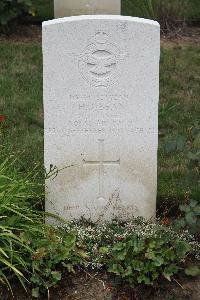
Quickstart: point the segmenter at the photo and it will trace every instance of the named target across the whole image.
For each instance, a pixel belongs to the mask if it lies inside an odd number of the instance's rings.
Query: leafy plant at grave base
[[[12,156],[7,158],[3,154],[3,148],[1,149],[0,164],[0,281],[6,284],[10,287],[9,278],[16,276],[24,286],[27,281],[23,275],[28,271],[28,265],[25,255],[31,255],[32,250],[21,238],[21,234],[23,231],[25,225],[31,225],[38,222],[41,217],[40,215],[33,211],[31,206],[38,201],[39,196],[35,191],[35,185],[29,181],[28,176],[24,178],[19,174],[16,171],[14,166],[16,161]]]
[[[177,26],[183,26],[185,20],[186,14],[188,7],[188,0],[167,0],[169,1],[163,0],[135,0],[131,1],[129,0],[125,0],[124,3],[125,10],[130,16],[130,12],[133,16],[137,16],[145,18],[157,20],[161,24],[161,28],[164,32],[168,32],[172,30],[177,30]]]
[[[79,260],[78,256],[76,253],[76,237],[73,233],[67,232],[67,233],[47,225],[40,231],[40,235],[36,231],[36,236],[28,235],[24,232],[24,240],[29,241],[34,249],[32,256],[32,275],[30,279],[33,286],[32,293],[32,297],[38,297],[40,293],[43,293],[51,287],[61,280],[61,266],[69,272],[74,272],[73,266],[78,264]]]
[[[111,253],[112,257],[108,271],[114,273],[132,285],[143,283],[147,285],[153,284],[153,282],[161,276],[165,277],[167,280],[171,281],[171,277],[181,269],[181,262],[185,259],[187,254],[190,250],[190,246],[188,242],[179,240],[171,240],[166,231],[164,232],[159,232],[157,237],[146,239],[141,236],[134,234],[128,237],[125,241],[117,243],[112,249]]]
[[[189,199],[186,204],[179,206],[180,210],[182,213],[182,218],[181,218],[175,222],[176,227],[180,228],[187,226],[192,233],[196,233],[200,232],[200,201],[199,197],[200,191],[199,189],[200,185],[200,126],[196,123],[192,128],[190,132],[190,137],[187,141],[187,138],[183,136],[179,136],[167,142],[165,147],[167,154],[176,151],[182,151],[187,162],[187,176],[182,184],[184,189],[187,188],[186,192],[190,191],[190,185],[196,185],[196,189],[197,190],[193,191],[194,197],[196,194],[196,199]]]
[[[11,277],[16,276],[24,287],[25,287],[25,283],[26,279],[24,275],[24,269],[27,273],[28,269],[28,266],[26,260],[22,257],[20,253],[23,252],[27,252],[31,253],[31,248],[26,245],[25,245],[23,241],[18,234],[15,233],[16,229],[8,226],[0,226],[0,278],[0,282],[7,285],[11,291],[12,291],[9,280]]]
[[[200,276],[200,266],[194,265],[192,265],[190,266],[185,269],[185,273],[186,275],[195,277],[196,276]]]
[[[0,164],[0,283],[7,284],[12,292],[10,281],[11,279],[18,278],[24,288],[31,283],[33,287],[33,296],[37,296],[39,293],[44,291],[59,281],[61,277],[61,273],[58,269],[58,264],[62,262],[64,267],[69,271],[73,271],[73,265],[79,257],[73,254],[75,246],[75,235],[69,232],[64,234],[62,231],[44,223],[44,213],[35,210],[41,195],[37,194],[38,186],[33,180],[30,174],[26,176],[21,174],[15,166],[16,160],[12,156],[5,158],[3,149],[1,149]]]
[[[115,274],[120,278],[131,284],[151,284],[162,275],[169,280],[172,276],[184,268],[184,261],[189,254],[199,260],[200,245],[188,231],[184,231],[178,232],[173,230],[170,226],[166,226],[158,223],[147,221],[141,218],[136,218],[130,221],[124,222],[117,220],[112,220],[111,222],[98,225],[81,219],[80,222],[66,224],[63,229],[76,231],[77,239],[77,243],[84,251],[85,255],[84,266],[97,270],[105,267],[110,272]]]
[[[11,21],[15,20],[20,17],[26,14],[36,15],[35,14],[33,7],[33,3],[32,0],[1,0],[0,3],[0,29],[4,28],[10,24],[12,22]]]
[[[180,228],[183,227],[188,227],[191,232],[194,233],[199,233],[200,231],[200,203],[192,199],[185,205],[180,205],[179,208],[183,214],[184,214],[182,218],[181,218],[175,222],[176,227]]]

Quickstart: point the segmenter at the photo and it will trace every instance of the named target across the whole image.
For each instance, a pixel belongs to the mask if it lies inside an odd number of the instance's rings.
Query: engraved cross
[[[85,166],[98,165],[99,167],[99,191],[98,200],[100,200],[104,199],[104,179],[103,181],[104,173],[104,166],[111,165],[116,166],[120,166],[120,159],[119,159],[115,161],[110,161],[104,160],[104,139],[99,139],[99,160],[95,161],[87,161],[83,159],[83,165]]]

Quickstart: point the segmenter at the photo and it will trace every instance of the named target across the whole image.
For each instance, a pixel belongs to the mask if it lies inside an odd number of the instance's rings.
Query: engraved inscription
[[[88,112],[101,112],[105,114],[110,117],[112,117],[113,113],[117,112],[115,113],[121,114],[121,112],[126,110],[127,108],[127,103],[130,97],[126,94],[99,94],[95,95],[83,94],[84,95],[76,94],[70,94],[69,97],[70,101],[72,104],[72,108],[73,112],[77,114],[80,112],[82,116],[83,112],[87,113]]]
[[[120,159],[119,159],[115,161],[108,161],[104,160],[104,141],[103,139],[99,139],[99,160],[95,161],[88,161],[84,159],[83,160],[83,166],[87,166],[98,165],[99,167],[99,191],[98,200],[105,200],[104,195],[104,166],[109,165],[120,166]]]
[[[67,211],[79,209],[81,207],[78,205],[66,205],[65,207],[64,205],[64,210]]]
[[[80,72],[83,78],[90,84],[96,87],[105,87],[113,83],[117,73],[120,61],[124,59],[126,53],[121,53],[120,49],[113,43],[109,43],[109,36],[106,32],[102,31],[98,31],[95,35],[92,44],[88,45],[83,51],[83,53],[79,55],[79,64],[78,62]]]
[[[152,135],[156,134],[156,128],[150,127],[142,128],[144,127],[137,127],[135,122],[132,120],[125,120],[117,119],[109,120],[103,119],[91,120],[85,119],[83,120],[79,119],[74,120],[69,120],[66,125],[67,126],[62,128],[50,127],[45,127],[45,131],[49,134],[55,135],[59,133],[60,135],[69,136],[73,136],[83,134],[85,135],[102,133],[103,134],[112,134],[113,136],[121,134],[125,134],[130,135],[134,134],[145,135]]]

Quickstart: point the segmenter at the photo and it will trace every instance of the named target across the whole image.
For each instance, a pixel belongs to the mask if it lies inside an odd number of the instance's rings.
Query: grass
[[[42,84],[42,56],[41,45],[37,43],[19,43],[1,42],[0,47],[0,114],[5,115],[7,119],[3,126],[1,133],[1,139],[11,151],[24,151],[22,170],[28,169],[36,164],[43,165],[43,125]],[[200,48],[196,45],[189,45],[185,44],[180,46],[164,47],[161,52],[160,83],[160,100],[159,129],[160,133],[158,162],[158,199],[162,201],[166,200],[183,199],[187,196],[179,183],[183,180],[186,175],[185,161],[183,155],[178,152],[171,154],[166,154],[165,147],[167,140],[176,135],[185,133],[188,135],[191,128],[196,120],[198,120],[200,109],[200,101],[199,97],[200,93],[199,77],[200,59]]]
[[[24,168],[28,168],[32,164],[43,161],[42,153],[43,145],[43,129],[42,106],[42,54],[40,45],[36,44],[13,44],[1,43],[0,48],[0,87],[0,106],[1,114],[5,114],[7,118],[5,132],[3,129],[2,138],[7,146],[12,151],[18,150],[21,151],[25,150],[24,159]]]
[[[163,48],[161,53],[160,74],[160,100],[159,123],[159,127],[161,135],[159,143],[159,149],[158,188],[158,197],[161,199],[174,199],[187,197],[187,194],[179,183],[183,181],[186,176],[186,163],[183,154],[178,152],[167,155],[165,149],[165,145],[168,140],[177,135],[188,135],[192,127],[199,118],[200,108],[200,88],[199,81],[200,79],[198,70],[200,66],[200,50],[199,46],[189,45],[183,45],[170,48]]]

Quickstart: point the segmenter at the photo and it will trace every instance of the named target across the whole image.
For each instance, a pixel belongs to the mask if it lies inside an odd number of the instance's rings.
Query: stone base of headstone
[[[120,15],[121,11],[121,0],[54,0],[54,14],[55,18],[59,18],[69,16],[86,15],[107,14],[116,15]]]

